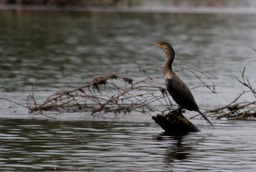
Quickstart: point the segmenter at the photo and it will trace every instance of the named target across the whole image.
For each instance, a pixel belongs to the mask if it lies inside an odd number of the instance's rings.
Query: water
[[[60,121],[38,120],[33,119],[29,120],[4,119],[0,121],[1,131],[0,149],[1,171],[14,171],[18,169],[20,171],[43,170],[100,171],[191,171],[195,170],[220,171],[233,171],[234,169],[244,171],[254,171],[255,167],[254,163],[256,150],[254,131],[255,123],[251,122],[243,123],[231,123],[223,122],[219,123],[213,128],[205,126],[201,126],[202,132],[192,134],[182,137],[173,137],[161,135],[161,129],[151,122],[124,122],[102,121]]]
[[[234,78],[240,76],[240,70],[247,64],[246,77],[255,81],[255,62],[249,60],[255,60],[256,54],[254,50],[256,39],[255,29],[256,23],[256,16],[251,14],[221,14],[143,13],[69,13],[49,12],[45,13],[35,12],[0,12],[0,97],[9,99],[26,105],[26,97],[34,90],[36,96],[41,100],[58,91],[79,86],[91,80],[92,77],[115,71],[161,65],[164,59],[162,52],[151,44],[155,41],[166,40],[172,43],[176,51],[175,69],[180,65],[206,72],[215,82],[217,94],[213,94],[204,88],[192,89],[196,99],[201,109],[208,109],[231,102],[244,88]],[[66,170],[99,171],[194,171],[198,170],[219,171],[255,171],[256,168],[254,164],[255,156],[254,122],[238,121],[212,121],[216,126],[210,127],[205,121],[198,119],[191,120],[202,130],[198,133],[194,133],[178,138],[162,135],[162,129],[154,123],[149,115],[138,114],[134,113],[128,115],[115,117],[106,115],[93,117],[83,114],[44,114],[48,116],[29,114],[25,108],[4,100],[0,100],[0,137],[0,171]],[[193,77],[186,75],[181,76],[190,87],[200,85],[199,81]],[[242,99],[251,101],[251,97],[249,93]],[[160,76],[161,72],[153,74]]]

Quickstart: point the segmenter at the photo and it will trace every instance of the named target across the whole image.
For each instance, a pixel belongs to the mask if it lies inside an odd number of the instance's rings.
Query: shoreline
[[[206,13],[221,14],[221,13],[228,14],[256,14],[256,8],[232,7],[177,7],[179,6],[173,7],[108,7],[82,6],[63,6],[45,5],[47,6],[39,5],[0,5],[0,11],[31,11],[48,12],[52,11],[61,12],[123,12],[148,13],[202,13],[202,14]]]

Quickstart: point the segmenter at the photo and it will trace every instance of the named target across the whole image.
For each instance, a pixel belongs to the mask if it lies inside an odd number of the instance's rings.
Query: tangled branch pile
[[[117,114],[121,113],[124,114],[132,112],[147,113],[153,115],[156,113],[165,114],[177,108],[171,101],[167,92],[164,86],[163,79],[161,75],[161,69],[158,67],[152,67],[150,68],[109,74],[101,77],[96,77],[89,83],[80,87],[66,91],[56,93],[50,96],[42,103],[38,104],[33,96],[28,96],[29,111],[32,113],[47,111],[68,112],[86,112],[92,115],[96,113],[112,113]],[[237,97],[234,101],[227,105],[206,111],[204,115],[219,119],[223,118],[234,119],[251,119],[256,117],[256,101],[250,102],[239,102],[241,96],[245,94],[245,91]],[[190,70],[182,66],[178,72],[185,71],[197,78],[201,82],[202,86],[208,89],[215,94],[215,85],[209,77],[200,71]],[[256,99],[256,90],[251,86],[250,82],[244,79],[238,81],[251,91]],[[206,77],[208,83],[204,82]],[[132,75],[138,77],[131,77]]]
[[[162,113],[168,112],[176,108],[172,103],[164,86],[163,79],[161,75],[161,70],[158,66],[145,69],[141,69],[136,71],[129,71],[117,73],[112,73],[105,76],[95,78],[89,83],[81,87],[70,90],[57,93],[50,96],[41,104],[38,104],[32,95],[28,97],[29,111],[32,112],[54,111],[63,112],[89,112],[90,114],[101,113],[106,113],[110,112],[115,114],[122,113],[126,114],[132,111],[149,114],[153,112]],[[210,79],[207,75],[197,71],[192,71],[185,68],[181,68],[180,71],[187,71],[197,77],[205,87],[211,89],[213,92],[215,86],[211,80],[211,85],[206,84],[200,77],[205,76]],[[135,79],[129,76],[131,75],[140,76]],[[156,75],[155,76],[156,72],[160,74]]]
[[[243,120],[254,119],[256,116],[256,101],[252,101],[254,102],[244,102],[231,104],[227,106],[225,106],[211,110],[206,112],[209,115],[207,116],[212,116],[218,119],[224,118],[236,120]]]
[[[30,112],[55,111],[64,112],[90,112],[90,114],[93,114],[101,112],[106,113],[111,112],[116,114],[119,113],[128,113],[132,111],[136,111],[142,113],[149,113],[155,111],[159,111],[161,107],[165,107],[161,109],[169,109],[173,106],[170,106],[171,102],[168,98],[166,90],[161,86],[157,84],[159,81],[159,77],[151,77],[147,74],[147,70],[159,70],[159,68],[153,67],[155,68],[145,69],[139,70],[140,73],[144,73],[145,77],[141,79],[135,80],[127,75],[133,71],[128,72],[116,73],[112,73],[105,76],[99,77],[94,78],[91,82],[81,87],[70,90],[57,93],[50,96],[41,104],[37,104],[33,96],[29,96],[28,100],[29,104],[33,103],[33,106],[29,106]]]
[[[248,91],[243,91],[238,97],[229,104],[228,105],[207,111],[206,113],[210,116],[210,115],[215,117],[218,119],[224,118],[238,120],[250,120],[255,119],[256,115],[256,101],[251,101],[247,102],[243,101],[243,102],[240,101],[241,97],[248,93],[252,94],[255,99],[256,99],[256,89],[254,88],[249,80],[245,78],[245,71],[246,67],[245,66],[243,70],[241,73],[241,79],[238,79],[237,77],[237,81],[244,86],[247,90]]]

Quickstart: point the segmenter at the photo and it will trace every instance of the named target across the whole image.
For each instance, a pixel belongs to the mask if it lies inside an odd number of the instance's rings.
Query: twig
[[[28,108],[28,106],[26,106],[20,103],[10,100],[9,99],[0,97],[0,99],[10,102],[19,106],[21,106],[25,108]]]

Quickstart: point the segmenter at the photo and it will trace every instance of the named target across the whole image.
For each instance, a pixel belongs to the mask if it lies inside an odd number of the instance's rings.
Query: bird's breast
[[[174,73],[166,72],[168,73],[164,73],[164,78],[165,80],[172,79],[174,75],[172,74]]]

